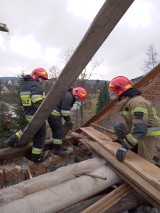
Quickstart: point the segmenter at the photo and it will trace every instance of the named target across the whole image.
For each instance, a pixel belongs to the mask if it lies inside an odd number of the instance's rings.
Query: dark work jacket
[[[38,108],[42,102],[44,98],[44,92],[41,84],[36,80],[32,79],[30,75],[28,75],[24,77],[24,82],[20,92],[20,97],[21,103],[24,108],[24,113],[27,120],[31,120],[33,117]]]
[[[51,114],[55,116],[61,116],[65,119],[63,120],[69,120],[70,118],[70,111],[74,104],[76,99],[75,98],[72,94],[72,89],[71,89],[69,90],[68,90],[59,103],[55,109]]]

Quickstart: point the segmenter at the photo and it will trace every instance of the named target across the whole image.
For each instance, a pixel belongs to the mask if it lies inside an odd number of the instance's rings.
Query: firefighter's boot
[[[60,146],[62,145],[57,144],[53,144],[53,150],[54,148],[53,153],[54,155],[65,156],[68,154],[67,149],[67,148]]]
[[[31,161],[33,161],[35,163],[40,163],[46,160],[47,159],[47,155],[45,153],[37,154],[33,154],[32,152]]]
[[[11,135],[5,142],[6,146],[14,147],[14,146],[18,141],[19,139],[17,135],[15,134]]]

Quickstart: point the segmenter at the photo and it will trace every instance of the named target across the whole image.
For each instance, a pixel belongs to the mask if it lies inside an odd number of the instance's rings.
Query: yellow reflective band
[[[17,132],[15,133],[18,138],[19,140],[22,135],[22,131]]]
[[[51,114],[52,115],[56,116],[60,116],[62,115],[58,112],[53,111]]]
[[[53,144],[62,144],[62,140],[59,140],[53,139]]]
[[[121,115],[124,116],[122,115],[126,116],[130,115],[130,112],[128,111],[124,111],[120,112]]]
[[[33,118],[26,118],[26,120],[30,122],[32,119]]]
[[[35,103],[39,101],[42,101],[43,99],[43,97],[41,96],[39,97],[37,97],[31,100],[33,101],[31,102]]]
[[[140,107],[136,107],[132,110],[131,111],[132,116],[135,112],[139,112],[148,113],[148,110],[145,108]]]
[[[133,147],[134,146],[140,141],[131,134],[129,134],[126,136],[128,140],[132,145],[133,143]]]
[[[21,101],[23,106],[31,106],[31,102],[30,95],[26,94],[22,94],[20,95]]]
[[[41,151],[32,150],[32,154],[41,154],[43,152]]]
[[[160,131],[150,131],[152,132],[147,132],[146,136],[160,136]]]
[[[71,114],[69,113],[63,113],[60,115],[65,116],[69,116]]]

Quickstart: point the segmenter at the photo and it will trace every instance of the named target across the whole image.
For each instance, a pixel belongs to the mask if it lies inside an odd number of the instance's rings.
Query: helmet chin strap
[[[43,82],[40,77],[36,80],[42,85],[43,83]]]

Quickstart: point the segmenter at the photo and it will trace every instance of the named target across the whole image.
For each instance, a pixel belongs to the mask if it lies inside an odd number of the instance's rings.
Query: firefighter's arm
[[[37,111],[37,109],[38,109],[44,99],[44,96],[41,86],[37,85],[34,85],[31,89],[31,99],[32,103]]]
[[[142,138],[146,135],[148,126],[147,124],[148,116],[148,111],[146,107],[142,105],[143,106],[138,107],[136,107],[131,111],[132,117],[132,125],[131,132],[128,134],[126,136],[123,140],[122,146],[117,150],[116,156],[119,161],[123,161],[128,150],[132,149],[139,141]]]
[[[138,107],[133,108],[131,112],[132,118],[132,126],[131,131],[126,137],[129,142],[130,142],[131,146],[135,146],[139,141],[142,138],[147,134],[148,124],[148,109],[147,109],[145,104],[141,103]]]
[[[70,112],[72,105],[73,107],[73,102],[72,97],[70,97],[67,93],[63,98],[61,104],[61,114],[63,118],[65,121],[65,125],[70,127],[72,130],[73,124],[70,116]]]

